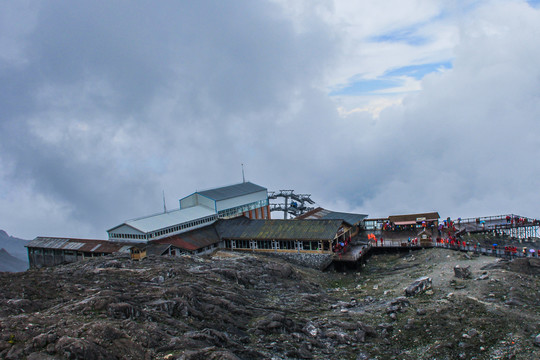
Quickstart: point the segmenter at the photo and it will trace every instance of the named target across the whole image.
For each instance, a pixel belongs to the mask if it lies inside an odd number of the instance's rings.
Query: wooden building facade
[[[65,238],[38,237],[27,245],[30,268],[38,268],[46,266],[52,266],[79,261],[88,258],[103,256],[115,253],[129,253],[130,249],[134,244],[128,244],[108,241],[104,240]]]
[[[351,239],[351,227],[342,220],[336,219],[325,220],[321,219],[299,220],[258,220],[243,218],[238,218],[217,223],[216,227],[221,239],[223,249],[260,252],[286,252],[330,254],[337,253],[348,245]]]

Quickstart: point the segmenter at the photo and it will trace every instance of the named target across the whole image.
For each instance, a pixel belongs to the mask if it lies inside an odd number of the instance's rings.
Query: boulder
[[[377,333],[374,327],[371,326],[360,322],[358,322],[358,328],[365,332],[367,336],[373,337],[377,337],[378,334]]]
[[[426,315],[427,314],[427,310],[423,308],[419,308],[416,310],[416,314],[420,316]]]
[[[408,296],[414,296],[432,288],[432,279],[429,277],[423,277],[418,279],[417,279],[405,289],[405,295]]]
[[[86,335],[87,338],[91,338],[95,342],[100,345],[110,344],[115,340],[122,338],[127,336],[123,332],[107,323],[103,322],[100,322],[92,324]]]
[[[35,352],[30,354],[25,358],[28,360],[58,360],[58,358],[48,354],[40,352]]]
[[[292,276],[294,272],[292,266],[288,264],[272,263],[270,263],[266,268],[267,271],[273,276],[284,279]]]
[[[290,351],[286,354],[289,358],[298,359],[312,359],[313,357],[312,353],[307,349],[306,345],[302,344],[298,349],[295,349]]]
[[[390,302],[390,306],[387,307],[386,311],[388,314],[398,312],[405,312],[406,310],[405,308],[409,306],[410,304],[409,300],[407,298],[403,297],[399,297],[394,299]]]
[[[69,336],[64,336],[59,339],[55,347],[56,352],[67,359],[96,360],[104,360],[112,358],[111,354],[107,353],[103,348],[93,343],[83,339],[68,337]]]
[[[5,356],[5,360],[14,360],[23,359],[24,353],[24,347],[21,345],[13,345],[9,350]]]
[[[463,279],[467,279],[471,278],[471,275],[470,266],[464,267],[459,266],[461,265],[456,265],[454,268],[454,275],[459,278]]]
[[[336,341],[339,344],[349,344],[353,342],[354,340],[351,336],[344,332],[336,330],[331,330],[333,331],[329,331],[326,333],[326,337]]]
[[[141,311],[135,306],[125,302],[123,303],[114,303],[109,305],[107,309],[108,315],[113,318],[122,319],[138,319],[141,315]]]
[[[302,330],[304,333],[313,337],[316,337],[320,332],[320,331],[313,323],[309,322],[304,326],[304,327]]]
[[[357,329],[354,334],[356,338],[357,341],[363,343],[365,342],[366,332],[361,329]]]

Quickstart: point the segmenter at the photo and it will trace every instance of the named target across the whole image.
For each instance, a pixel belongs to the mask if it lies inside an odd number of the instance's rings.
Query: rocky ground
[[[13,359],[534,359],[540,358],[540,347],[535,345],[536,336],[540,333],[540,259],[518,259],[511,262],[499,262],[494,258],[483,256],[478,257],[444,249],[431,249],[409,253],[373,255],[362,269],[342,273],[317,271],[292,265],[282,260],[248,254],[220,252],[211,257],[151,258],[136,263],[122,256],[100,258],[62,266],[13,274],[0,273],[0,358]],[[423,275],[432,278],[432,288],[411,297],[404,297],[404,288]],[[457,278],[454,271],[456,265],[471,272],[470,278]]]

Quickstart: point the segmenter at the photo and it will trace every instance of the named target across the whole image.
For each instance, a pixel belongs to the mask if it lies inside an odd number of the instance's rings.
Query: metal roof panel
[[[190,251],[199,249],[219,242],[220,238],[213,224],[204,227],[190,231],[154,241],[150,242],[153,244],[169,244],[176,247]]]
[[[27,247],[42,248],[51,248],[60,249],[65,244],[69,241],[69,239],[63,238],[38,237],[37,238],[33,240],[28,244],[25,246]]]
[[[73,242],[69,241],[62,247],[62,249],[77,250],[81,248],[86,244],[78,242]]]
[[[340,212],[336,212],[332,211],[319,207],[299,216],[294,219],[341,219],[350,225],[354,225],[362,221],[367,218],[367,215],[361,214]]]
[[[93,252],[99,248],[100,248],[102,244],[99,244],[97,245],[89,251]]]
[[[243,218],[238,218],[219,221],[216,226],[221,238],[238,239],[254,239],[297,240],[333,240],[337,232],[344,222],[340,219],[311,219],[289,220],[260,220]]]
[[[125,224],[146,233],[166,228],[180,224],[203,218],[213,215],[215,215],[215,211],[205,206],[199,205],[183,209],[179,209],[164,213],[149,216],[127,221]]]
[[[113,242],[105,240],[85,239],[63,238],[58,238],[38,237],[25,246],[31,248],[44,248],[62,250],[75,250],[81,252],[93,252],[97,250],[101,253],[107,253],[122,252],[138,243],[129,244],[118,242]]]
[[[248,182],[242,183],[203,191],[199,191],[198,193],[213,200],[218,201],[236,197],[262,191],[267,191],[267,189],[261,186]]]

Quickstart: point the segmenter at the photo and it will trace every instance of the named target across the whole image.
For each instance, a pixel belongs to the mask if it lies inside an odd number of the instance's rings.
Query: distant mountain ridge
[[[24,261],[18,258],[11,256],[4,248],[0,248],[0,272],[20,272],[28,270],[28,261]]]
[[[20,239],[9,235],[4,230],[0,230],[0,271],[25,271],[29,266],[26,246],[31,240]],[[10,270],[11,266],[15,266],[16,270]],[[25,265],[21,270],[21,263]],[[18,260],[16,262],[12,259]]]

